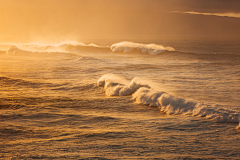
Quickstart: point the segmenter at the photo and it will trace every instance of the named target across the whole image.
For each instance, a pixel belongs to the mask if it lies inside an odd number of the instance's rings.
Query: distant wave
[[[100,46],[93,43],[89,44],[79,43],[73,42],[69,43],[71,42],[67,43],[60,43],[59,45],[55,46],[57,50],[58,49],[59,49],[63,51],[78,53],[78,52],[91,53],[105,52],[109,52],[109,47],[107,46]]]
[[[46,56],[61,55],[65,54],[65,55],[69,54],[82,53],[93,53],[106,52],[110,52],[110,51],[109,47],[105,47],[103,46],[101,47],[94,44],[91,44],[87,45],[83,43],[78,43],[71,42],[67,43],[62,43],[55,45],[50,45],[30,44],[1,44],[1,46],[5,46],[5,48],[7,47],[9,48],[5,51],[1,51],[1,52],[5,52],[8,55],[28,56]]]
[[[123,51],[125,53],[131,52],[135,50],[140,51],[143,53],[147,53],[151,55],[156,55],[165,51],[175,51],[175,49],[171,47],[166,47],[162,45],[152,44],[145,44],[130,42],[125,41],[123,42],[113,44],[110,48],[111,48],[112,52],[116,52]]]
[[[5,48],[8,47],[8,49],[6,53],[11,55],[22,54],[31,54],[41,52],[55,52],[76,53],[114,53],[118,52],[119,53],[121,52],[130,54],[133,53],[139,53],[143,54],[146,53],[152,55],[156,55],[165,51],[175,51],[174,48],[170,47],[166,47],[162,45],[152,44],[144,44],[132,42],[123,41],[123,42],[116,43],[109,46],[101,46],[93,43],[89,44],[85,44],[80,42],[63,42],[59,44],[53,45],[44,45],[31,43],[29,44],[1,44],[1,46],[5,46]]]
[[[21,56],[26,56],[43,57],[53,57],[51,56],[64,57],[75,56],[74,54],[65,52],[58,52],[42,51],[38,51],[36,50],[34,51],[21,49],[17,46],[13,46],[15,45],[11,46],[10,46],[8,50],[6,51],[6,55]]]
[[[28,44],[7,44],[10,46],[16,46],[21,49],[28,51],[40,51],[57,52],[64,52],[68,51],[72,52],[77,51],[81,51],[82,49],[89,50],[94,49],[105,48],[92,43],[88,45],[80,42],[61,42],[63,43],[52,45],[54,44],[41,45],[43,44],[36,44],[32,43]]]
[[[182,60],[191,59],[205,60],[216,61],[222,61],[223,59],[228,60],[235,63],[239,63],[240,55],[231,54],[231,56],[228,54],[207,54],[203,53],[203,54],[187,52],[175,51],[174,48],[155,44],[144,44],[132,42],[122,41],[124,42],[115,43],[111,45],[98,45],[93,43],[87,44],[79,42],[63,42],[59,44],[48,44],[46,45],[29,43],[31,44],[0,44],[0,48],[5,50],[0,50],[0,55],[4,55],[4,54],[16,56],[35,56],[44,58],[45,57],[54,57],[70,59],[89,54],[94,54],[98,55],[102,54],[106,55],[123,54],[127,56],[128,55],[132,56],[133,55],[156,56],[161,56],[161,58],[166,58]]]
[[[106,95],[111,96],[121,96],[132,95],[132,98],[138,103],[153,106],[159,107],[160,110],[168,114],[181,114],[185,115],[205,117],[205,118],[210,119],[216,122],[240,122],[240,117],[239,113],[221,108],[216,108],[212,105],[202,103],[195,101],[191,101],[181,98],[175,96],[163,91],[158,91],[148,85],[147,83],[141,82],[141,79],[135,78],[129,83],[123,78],[116,75],[110,74],[103,75],[98,81],[96,85],[104,87]]]

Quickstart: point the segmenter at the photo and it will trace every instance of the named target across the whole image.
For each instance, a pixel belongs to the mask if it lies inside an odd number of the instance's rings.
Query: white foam
[[[58,52],[42,51],[31,51],[34,49],[29,49],[30,47],[34,48],[37,46],[32,46],[32,45],[28,47],[27,47],[23,45],[11,45],[7,51],[6,50],[6,55],[23,56],[31,57],[33,58],[40,57],[44,58],[45,57],[52,57],[65,58],[73,57],[76,55],[72,53],[62,52]],[[26,50],[24,49],[25,47],[26,49]]]
[[[151,106],[157,106],[159,105],[157,99],[157,98],[161,96],[164,92],[159,92],[154,90],[150,88],[143,87],[139,89],[132,95],[134,100],[138,103],[139,103]]]
[[[38,44],[34,43],[24,44],[4,44],[10,46],[14,46],[21,50],[33,52],[61,52],[74,53],[85,52],[83,53],[92,52],[90,53],[101,52],[105,53],[108,52],[115,52],[122,51],[126,53],[135,50],[152,55],[155,55],[161,53],[165,51],[174,51],[174,48],[170,47],[166,47],[162,45],[152,44],[145,44],[130,42],[125,41],[123,42],[112,44],[111,47],[107,46],[101,46],[93,43],[87,44],[80,42],[68,41],[57,44]]]
[[[13,54],[15,49],[31,52],[51,52],[74,53],[82,51],[106,51],[106,50],[110,52],[110,48],[105,46],[99,46],[93,43],[87,44],[81,42],[67,41],[69,42],[64,42],[57,44],[38,44],[34,43],[20,44],[4,44],[4,46],[8,46],[9,50],[8,54]]]
[[[106,95],[111,96],[119,96],[132,95],[133,99],[138,103],[153,106],[159,107],[160,110],[168,114],[180,114],[192,116],[196,116],[205,117],[206,119],[210,119],[216,122],[239,122],[240,118],[240,115],[234,111],[228,110],[211,105],[206,104],[195,101],[189,100],[182,98],[177,97],[168,93],[161,91],[157,91],[149,87],[149,85],[140,83],[138,78],[135,78],[127,85],[125,80],[123,78],[119,79],[119,77],[115,75],[103,75],[98,81],[98,85],[104,87]]]
[[[101,47],[93,43],[89,44],[87,44],[80,42],[63,42],[57,45],[55,45],[56,49],[60,49],[64,51],[77,52],[78,52],[83,49],[91,49],[89,50],[97,49],[101,49]]]
[[[106,95],[111,96],[122,96],[131,95],[141,87],[150,87],[137,81],[140,78],[134,78],[130,83],[122,77],[111,74],[107,74],[103,76],[98,80],[97,85],[100,86],[104,87],[106,94]]]
[[[106,74],[104,75],[98,80],[97,85],[101,87],[104,87],[105,85],[105,83],[106,81],[116,83],[128,84],[128,81],[124,78],[120,76],[112,74]]]
[[[162,45],[152,44],[144,44],[131,42],[123,41],[125,42],[116,43],[112,45],[111,45],[110,49],[111,47],[112,52],[116,52],[123,51],[125,53],[130,52],[136,49],[137,50],[138,50],[144,53],[149,53],[151,55],[156,55],[165,51],[174,51],[174,48],[170,47],[166,47]]]
[[[214,106],[205,104],[199,102],[186,100],[182,98],[179,98],[170,94],[162,92],[155,91],[151,89],[142,88],[133,94],[133,98],[139,103],[146,104],[152,106],[157,106],[159,107],[161,111],[165,112],[168,114],[181,114],[195,116],[199,116],[207,118],[217,122],[239,122],[239,117],[240,115],[232,111],[227,110],[223,109],[220,109]]]

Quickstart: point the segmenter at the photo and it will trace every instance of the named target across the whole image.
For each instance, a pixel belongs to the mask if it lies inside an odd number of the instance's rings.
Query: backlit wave
[[[113,53],[117,52],[128,53],[128,54],[135,53],[145,54],[156,55],[165,51],[174,51],[174,48],[170,47],[166,47],[161,45],[153,44],[145,44],[123,41],[125,42],[116,43],[109,46],[103,46],[92,43],[91,44],[87,44],[79,42],[61,42],[63,43],[53,45],[49,44],[49,45],[36,44],[30,43],[32,44],[0,44],[1,49],[2,48],[7,48],[6,54],[10,54],[14,55],[17,54],[22,54],[27,52],[32,54],[42,52],[56,52],[77,53]]]
[[[139,78],[135,78],[129,83],[123,78],[116,75],[110,74],[106,74],[101,77],[97,82],[98,86],[104,87],[106,95],[111,96],[122,96],[131,95],[137,104],[138,103],[157,107],[162,111],[168,114],[179,114],[191,116],[196,116],[205,117],[206,119],[210,119],[216,122],[239,122],[240,114],[235,111],[227,110],[223,108],[213,107],[215,106],[191,100],[180,98],[170,94],[164,91],[160,91],[156,90],[151,86],[146,83],[142,83]]]
[[[135,51],[133,50],[141,51],[143,53],[147,53],[151,55],[156,55],[165,51],[175,51],[175,49],[171,47],[166,47],[162,45],[152,44],[144,44],[131,42],[123,41],[125,42],[116,43],[111,46],[112,53],[113,52],[117,52],[121,51],[126,52],[124,53]]]

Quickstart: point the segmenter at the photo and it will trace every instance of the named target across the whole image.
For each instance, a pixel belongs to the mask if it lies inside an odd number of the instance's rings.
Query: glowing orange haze
[[[48,0],[1,0],[0,3],[0,36],[0,42],[29,42],[44,39],[51,42],[57,42],[65,40],[77,40],[93,38],[101,39],[118,38],[126,39],[129,38],[154,38],[162,36],[166,36],[185,35],[189,36],[198,35],[240,35],[239,26],[240,28],[240,18],[234,18],[188,14],[173,12],[166,2],[156,3],[160,1],[133,0],[129,1],[123,0],[120,1],[116,0]]]

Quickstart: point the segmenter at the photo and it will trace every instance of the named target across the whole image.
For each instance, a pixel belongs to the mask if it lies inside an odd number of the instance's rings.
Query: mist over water
[[[46,160],[93,159],[231,159],[239,159],[240,129],[240,34],[239,1],[233,0],[224,1],[212,0],[95,0],[0,0],[0,159],[42,159]]]
[[[240,113],[239,98],[240,90],[239,41],[233,40],[214,41],[188,40],[181,41],[177,39],[149,40],[122,41],[116,39],[109,41],[75,42],[64,42],[56,44],[20,43],[0,43],[0,83],[1,87],[0,98],[0,118],[1,158],[30,159],[133,159],[152,158],[174,159],[211,159],[239,158],[239,127]]]

